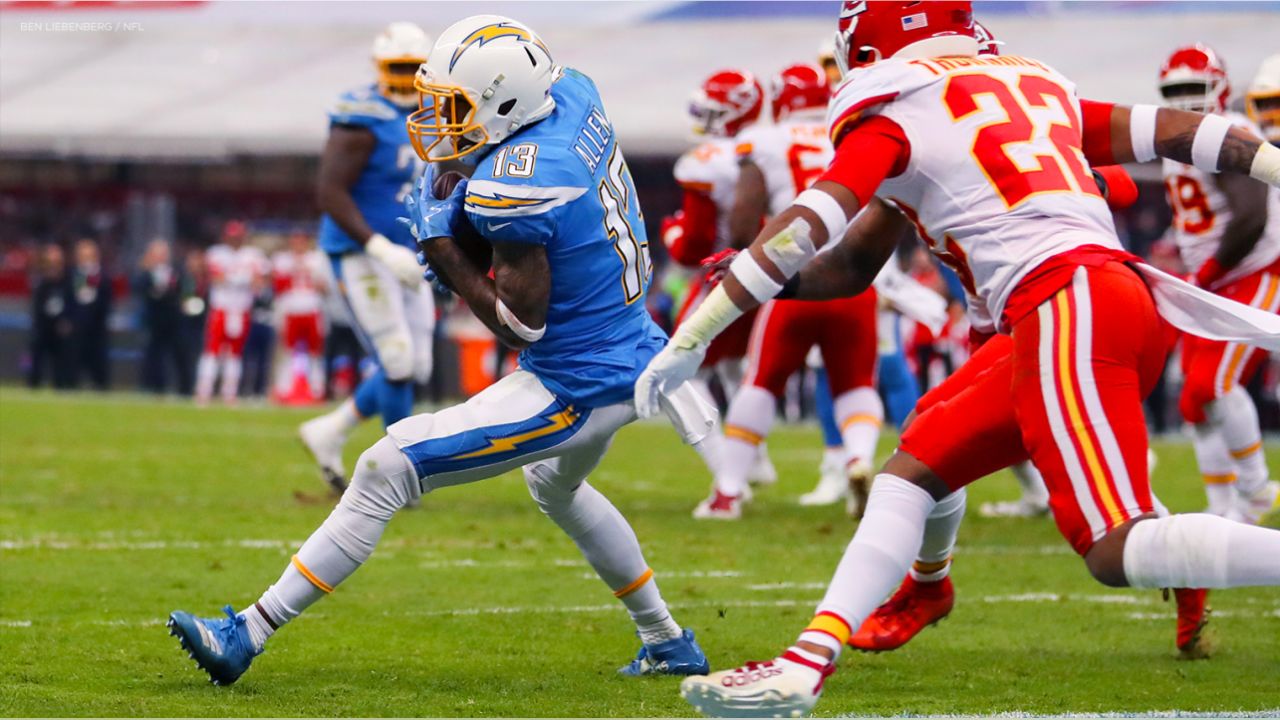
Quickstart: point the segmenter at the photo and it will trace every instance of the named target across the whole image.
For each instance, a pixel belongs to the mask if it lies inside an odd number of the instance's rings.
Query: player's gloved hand
[[[634,401],[638,415],[642,418],[652,418],[661,412],[660,397],[673,391],[694,376],[706,356],[707,344],[696,344],[682,343],[678,332],[664,349],[654,357],[636,381],[634,393]]]
[[[415,193],[407,194],[404,203],[411,225],[411,229],[416,229],[415,238],[419,242],[439,237],[453,237],[453,228],[463,221],[463,209],[467,180],[460,180],[447,197],[443,199],[435,198],[432,190],[434,183],[427,180],[428,172],[420,179]]]
[[[423,279],[430,283],[435,289],[438,292],[445,295],[450,295],[453,291],[438,275],[435,270],[431,267],[424,252],[419,251],[416,256],[417,261],[419,265],[425,268],[422,275]]]
[[[706,282],[712,287],[720,283],[729,270],[730,265],[740,252],[736,249],[726,248],[700,261],[700,265],[704,274]]]
[[[421,281],[419,268],[416,260],[414,251],[406,247],[393,243],[380,233],[375,233],[365,242],[365,250],[367,254],[390,269],[398,281],[409,287],[416,287]]]

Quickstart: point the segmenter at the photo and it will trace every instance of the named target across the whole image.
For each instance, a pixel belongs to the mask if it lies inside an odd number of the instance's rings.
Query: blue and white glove
[[[434,173],[427,172],[420,178],[415,193],[406,194],[404,204],[408,217],[399,219],[408,226],[415,239],[419,242],[439,237],[452,237],[456,226],[464,220],[463,209],[467,180],[461,180],[447,197],[441,200],[433,197]]]
[[[422,276],[425,280],[432,284],[436,291],[444,295],[450,295],[453,291],[437,274],[429,264],[424,252],[419,251],[416,256],[418,264],[424,268]]]

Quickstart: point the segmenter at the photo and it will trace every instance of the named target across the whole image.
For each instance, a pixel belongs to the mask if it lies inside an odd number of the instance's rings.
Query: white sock
[[[776,659],[777,663],[786,669],[806,677],[813,683],[814,690],[816,694],[824,678],[823,672],[816,668],[825,667],[833,662],[817,654],[794,645]]]
[[[770,431],[774,418],[776,399],[768,390],[750,385],[740,387],[731,402],[724,421],[724,440],[720,453],[719,467],[715,479],[717,489],[723,494],[741,496],[748,491],[748,478],[757,460],[759,448]]]
[[[1243,387],[1237,386],[1207,405],[1206,413],[1210,421],[1218,426],[1225,447],[1233,461],[1237,478],[1236,487],[1239,494],[1249,498],[1267,482],[1269,475],[1262,446],[1257,409]]]
[[[251,624],[249,628],[257,650],[276,629],[290,621],[323,596],[331,592],[368,559],[395,511],[419,496],[417,474],[390,438],[383,438],[360,457],[350,486],[328,518],[304,543],[276,583],[267,589],[255,604],[241,612]]]
[[[902,478],[881,472],[872,484],[865,515],[837,568],[824,598],[817,608],[818,615],[826,613],[840,618],[849,632],[858,628],[876,607],[898,586],[922,546],[925,524],[936,503],[928,492]],[[848,638],[836,638],[834,652],[838,655]],[[809,630],[800,639],[809,640]]]
[[[882,401],[874,388],[860,387],[843,393],[835,398],[833,402],[835,416],[840,427],[849,464],[860,461],[869,465],[874,465],[875,452],[883,419],[884,411]]]
[[[308,364],[307,375],[310,393],[313,398],[319,399],[325,397],[325,371],[323,358],[320,356],[310,356]]]
[[[1191,426],[1192,442],[1197,464],[1203,479],[1208,503],[1208,512],[1217,515],[1224,515],[1234,506],[1236,495],[1236,476],[1234,470],[1235,465],[1228,451],[1218,424],[1210,421]]]
[[[338,434],[344,439],[365,419],[358,412],[353,398],[347,398],[333,410],[322,416],[326,421],[331,423]]]
[[[681,628],[673,619],[644,557],[634,530],[614,505],[588,482],[583,481],[573,490],[565,490],[566,478],[558,475],[554,461],[544,461],[525,466],[524,473],[534,499],[545,514],[571,538],[590,565],[627,608],[645,644],[652,644],[680,636]]]
[[[228,401],[234,400],[238,395],[242,366],[241,358],[228,354],[223,360],[221,387],[221,396]]]
[[[1032,462],[1028,460],[1011,467],[1011,471],[1019,483],[1022,490],[1023,499],[1038,506],[1047,506],[1049,502],[1049,495],[1043,478]]]
[[[217,375],[217,355],[210,353],[203,353],[199,359],[197,369],[197,376],[195,392],[197,399],[204,400],[209,400],[212,396]]]
[[[1123,554],[1124,573],[1131,586],[1139,588],[1221,588],[1280,585],[1280,530],[1247,525],[1208,514],[1179,514],[1136,522],[1126,538]]]
[[[945,497],[934,506],[925,523],[921,548],[909,572],[916,581],[925,583],[938,582],[949,575],[950,560],[955,544],[959,528],[964,516],[966,505],[966,491],[962,488]],[[941,562],[941,567],[935,567]]]

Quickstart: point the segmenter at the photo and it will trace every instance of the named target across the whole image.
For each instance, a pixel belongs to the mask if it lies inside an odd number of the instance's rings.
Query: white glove
[[[422,270],[417,261],[416,253],[408,248],[393,243],[381,234],[376,233],[368,239],[365,245],[365,250],[367,254],[388,268],[400,283],[414,289],[422,280]]]
[[[661,397],[674,391],[682,384],[694,377],[706,354],[707,344],[679,347],[674,340],[652,359],[636,381],[634,400],[638,415],[642,418],[651,418],[663,411],[659,401]]]

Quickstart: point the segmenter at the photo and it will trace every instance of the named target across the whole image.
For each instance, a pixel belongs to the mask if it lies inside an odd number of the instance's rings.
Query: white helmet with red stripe
[[[1230,93],[1230,87],[1225,64],[1213,49],[1200,43],[1176,49],[1168,58],[1160,70],[1159,81],[1160,91],[1166,105],[1173,108],[1203,113],[1219,113],[1225,111]]]

